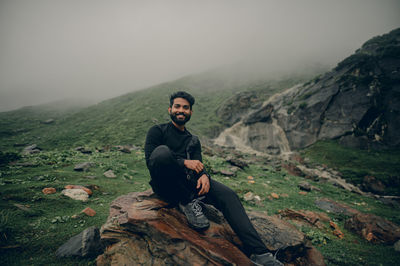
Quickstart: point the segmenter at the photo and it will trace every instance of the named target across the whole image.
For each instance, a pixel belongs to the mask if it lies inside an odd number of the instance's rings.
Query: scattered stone
[[[303,172],[294,164],[290,163],[286,164],[282,164],[282,167],[286,169],[290,175],[303,177],[305,176]]]
[[[244,200],[246,201],[250,201],[254,199],[254,194],[251,192],[247,192],[244,196]]]
[[[311,186],[308,182],[304,181],[303,181],[299,183],[298,186],[300,189],[305,191],[310,192],[311,190]]]
[[[316,206],[328,212],[331,212],[337,214],[342,214],[347,216],[351,216],[360,212],[344,204],[340,203],[338,203],[330,199],[324,198],[323,199],[319,199],[315,201]]]
[[[55,122],[55,120],[53,119],[49,119],[44,121],[40,122],[43,124],[51,124]]]
[[[343,239],[344,235],[342,231],[340,229],[337,224],[332,221],[330,221],[330,226],[333,230],[334,228],[333,234],[339,238],[339,239]]]
[[[85,171],[85,172],[89,170],[90,168],[95,166],[95,164],[90,162],[86,162],[82,163],[75,165],[74,170],[77,171]]]
[[[400,227],[397,225],[381,217],[371,214],[357,213],[350,218],[345,221],[345,228],[354,232],[361,236],[368,241],[373,243],[386,244],[393,244],[400,239]]]
[[[256,182],[253,180],[248,180],[249,185],[250,184],[254,184]]]
[[[300,191],[297,193],[304,196],[308,194],[308,192],[304,191]]]
[[[280,210],[279,213],[281,216],[287,218],[285,219],[300,221],[300,222],[304,222],[308,225],[314,226],[320,229],[324,229],[325,227],[323,223],[321,222],[329,222],[330,218],[324,213],[320,213],[304,210],[298,210],[298,211],[290,209],[286,209],[284,210]]]
[[[386,205],[396,208],[400,208],[400,197],[398,196],[383,196],[375,195],[376,200],[377,199]]]
[[[83,186],[79,185],[67,185],[63,188],[68,189],[82,189],[90,196],[94,193],[89,189]]]
[[[45,188],[41,191],[45,194],[52,194],[56,193],[56,189],[51,187],[47,188]]]
[[[31,210],[29,206],[30,205],[24,205],[16,203],[12,204],[19,209],[27,212],[31,212]]]
[[[368,175],[364,177],[362,185],[363,190],[366,191],[372,192],[376,194],[382,194],[385,192],[386,186],[379,180],[377,180],[374,176],[370,176]]]
[[[322,192],[323,191],[319,188],[314,186],[311,186],[311,190],[314,191]]]
[[[96,179],[96,176],[92,175],[87,175],[89,176],[84,176],[85,178],[90,179]]]
[[[234,172],[231,172],[226,170],[222,170],[221,169],[220,174],[225,176],[232,177],[236,175]]]
[[[255,194],[254,199],[256,202],[261,202],[261,197],[257,195],[256,196]]]
[[[117,177],[112,170],[109,170],[107,171],[102,174],[108,178],[116,178]]]
[[[92,151],[84,147],[80,146],[74,149],[77,151],[79,151],[84,154],[91,154],[92,152]]]
[[[40,153],[41,149],[39,147],[38,148],[36,144],[32,144],[32,145],[25,147],[22,152],[22,155],[27,155],[31,154]]]
[[[274,199],[279,199],[279,195],[278,194],[273,192],[272,194],[271,192],[271,197]]]
[[[99,229],[93,226],[86,229],[79,234],[71,238],[56,251],[56,257],[69,257],[74,256],[86,258],[93,258],[97,256],[103,252],[103,247],[102,243],[100,239],[100,234]]]
[[[118,151],[125,153],[132,153],[130,152],[134,149],[131,147],[126,145],[122,146],[124,145],[118,145],[113,147],[117,148]]]
[[[66,196],[76,200],[84,201],[84,202],[88,201],[89,195],[85,190],[78,188],[76,189],[64,189],[61,193]]]
[[[394,245],[394,249],[395,251],[400,252],[400,240],[398,240]]]
[[[255,179],[251,176],[248,176],[247,179],[249,180],[253,180]]]
[[[301,265],[320,266],[324,266],[326,265],[324,261],[323,255],[314,247],[307,249],[306,254],[307,262],[304,264]]]
[[[18,162],[14,164],[17,166],[26,167],[37,167],[39,164],[31,162]]]
[[[245,161],[235,158],[228,158],[226,161],[231,164],[231,165],[236,166],[242,169],[245,169],[243,168],[248,167],[248,165]]]
[[[286,193],[282,193],[284,194],[281,194],[281,198],[282,197],[286,198],[290,196]]]
[[[86,213],[85,214],[92,217],[96,215],[96,211],[95,211],[89,207],[85,208],[83,211],[82,209],[82,213]]]

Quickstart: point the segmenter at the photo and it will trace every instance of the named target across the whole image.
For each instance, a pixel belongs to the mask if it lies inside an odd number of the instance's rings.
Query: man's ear
[[[171,107],[168,108],[168,112],[170,115],[171,111]]]

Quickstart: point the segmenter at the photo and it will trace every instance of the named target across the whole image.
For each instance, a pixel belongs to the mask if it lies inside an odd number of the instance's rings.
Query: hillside
[[[154,124],[169,121],[167,110],[169,102],[169,95],[178,89],[187,91],[193,94],[196,99],[193,116],[189,126],[192,132],[203,137],[215,137],[223,128],[223,120],[214,114],[223,101],[239,91],[263,91],[263,96],[258,101],[264,101],[268,95],[309,79],[311,74],[289,78],[283,78],[276,80],[270,79],[254,81],[244,80],[238,80],[235,76],[224,73],[207,72],[201,74],[185,77],[178,80],[162,84],[143,90],[126,94],[73,112],[56,112],[54,108],[50,111],[46,108],[24,108],[14,111],[0,113],[1,137],[0,150],[7,151],[16,151],[15,147],[33,144],[45,149],[61,149],[80,145],[99,146],[125,144],[143,145],[145,135],[149,127]],[[42,122],[54,118],[54,123],[46,124]]]

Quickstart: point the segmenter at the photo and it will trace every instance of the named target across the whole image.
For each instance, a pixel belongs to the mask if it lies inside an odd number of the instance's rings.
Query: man
[[[192,107],[196,101],[192,95],[182,91],[170,95],[170,104],[168,111],[172,121],[168,123],[154,126],[149,130],[146,138],[145,151],[146,163],[151,176],[150,184],[156,194],[169,203],[178,205],[180,210],[185,214],[191,227],[197,230],[206,230],[209,226],[209,221],[203,213],[199,202],[200,198],[205,202],[213,205],[222,212],[231,227],[243,243],[245,252],[256,265],[282,265],[266,248],[250,221],[236,193],[226,186],[212,179],[206,171],[202,162],[201,147],[199,140],[186,129],[185,125],[190,119],[193,112]]]

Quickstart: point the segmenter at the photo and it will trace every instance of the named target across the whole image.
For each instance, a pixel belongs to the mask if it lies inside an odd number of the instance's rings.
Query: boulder
[[[286,219],[298,221],[304,224],[305,222],[305,224],[317,227],[319,229],[324,229],[325,227],[324,222],[329,222],[330,218],[324,213],[320,213],[304,210],[300,210],[298,211],[290,209],[287,209],[279,211],[279,214]]]
[[[109,170],[105,172],[104,171],[103,175],[108,178],[116,178],[117,177],[112,170]]]
[[[93,193],[90,189],[80,185],[67,185],[63,188],[68,189],[81,189],[85,191],[90,197]]]
[[[142,264],[161,265],[252,265],[249,259],[241,252],[241,243],[223,217],[221,213],[209,205],[203,204],[204,213],[210,219],[210,227],[206,231],[198,232],[189,227],[185,216],[176,209],[159,199],[149,190],[144,192],[133,192],[118,198],[111,203],[110,213],[106,223],[101,228],[101,238],[107,244],[106,252],[97,258],[97,265],[138,265]],[[277,257],[283,261],[295,265],[307,265],[307,263],[300,264],[299,261],[310,261],[308,254],[312,248],[306,240],[303,234],[292,225],[274,216],[267,216],[261,213],[251,212],[249,216],[264,242],[271,251],[279,251]],[[317,265],[324,265],[322,258],[322,263]]]
[[[324,198],[320,199],[317,199],[315,202],[316,206],[328,212],[331,212],[337,214],[342,214],[346,216],[352,216],[356,214],[361,213],[360,212],[350,207],[345,204],[336,202],[330,199]]]
[[[371,214],[358,213],[353,216],[345,221],[345,228],[356,233],[361,236],[368,241],[374,243],[390,244],[391,245],[400,239],[400,227],[397,225],[381,217]]]
[[[85,172],[89,170],[90,168],[95,166],[95,164],[91,162],[83,162],[85,163],[80,163],[74,166],[74,170],[77,171],[85,171]]]
[[[51,187],[47,187],[49,188],[44,188],[42,191],[42,193],[47,194],[52,194],[56,193],[56,189]]]
[[[364,191],[368,191],[372,192],[376,194],[383,194],[385,191],[385,185],[379,180],[378,180],[373,176],[368,175],[363,178],[363,180],[362,187]]]
[[[91,154],[92,152],[92,151],[84,147],[80,146],[74,149],[77,151],[79,151],[84,154]]]
[[[243,169],[246,167],[248,167],[248,165],[245,161],[235,158],[228,158],[226,161],[232,165],[240,168]]]
[[[31,154],[40,153],[41,149],[35,144],[31,144],[33,145],[30,145],[24,148],[22,152],[22,155],[27,155]]]
[[[302,177],[303,177],[306,175],[301,171],[302,170],[295,165],[296,164],[289,163],[287,164],[282,164],[282,167],[286,169],[290,175]]]
[[[71,238],[56,251],[56,256],[59,257],[71,257],[71,256],[87,258],[93,258],[102,253],[103,249],[103,245],[101,242],[99,229],[93,226],[86,229],[79,234]]]
[[[310,192],[312,189],[311,185],[307,182],[305,181],[303,181],[299,183],[298,186],[300,189],[305,191]]]
[[[85,202],[88,201],[89,195],[85,190],[78,188],[74,188],[72,189],[63,189],[61,193],[66,196],[73,199],[78,200]]]

